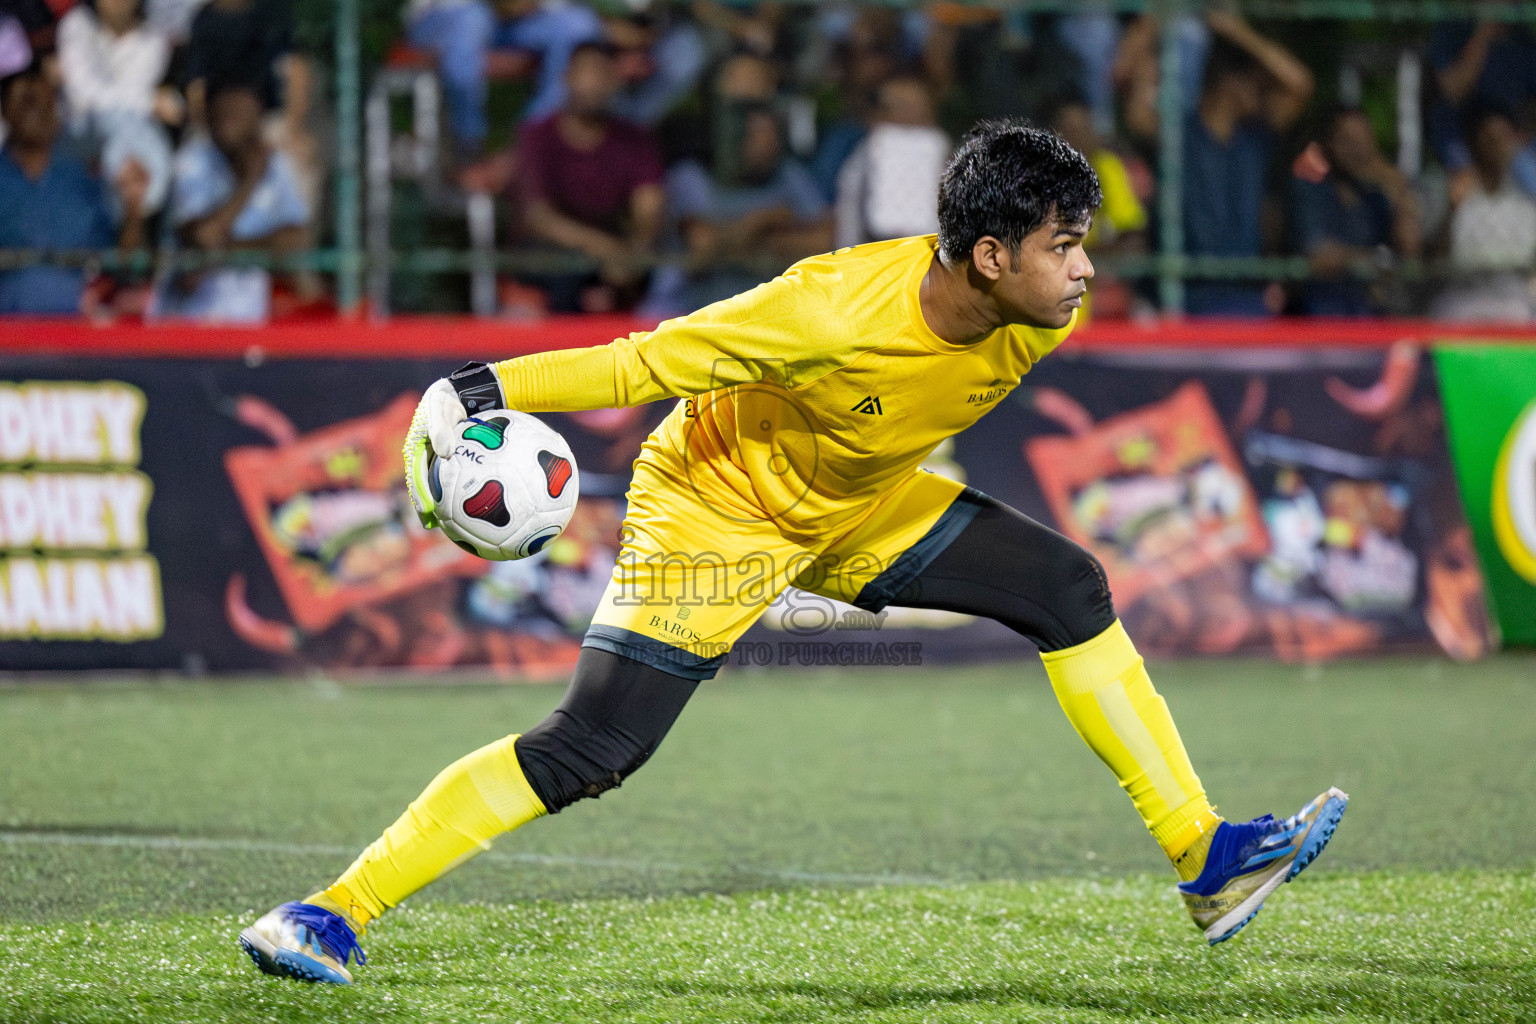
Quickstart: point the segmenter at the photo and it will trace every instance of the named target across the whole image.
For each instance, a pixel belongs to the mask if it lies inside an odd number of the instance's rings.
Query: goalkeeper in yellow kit
[[[1211,944],[1227,939],[1246,923],[1275,888],[1307,866],[1331,837],[1348,799],[1331,788],[1288,819],[1226,823],[1209,802],[1164,703],[1114,612],[1102,566],[1087,550],[989,496],[918,468],[939,442],[976,422],[1069,334],[1093,270],[1081,243],[1101,198],[1088,161],[1049,132],[1008,121],[983,124],[963,142],[939,185],[939,234],[854,247],[804,261],[753,290],[603,347],[552,352],[467,367],[427,390],[407,443],[407,482],[425,523],[435,522],[428,463],[450,450],[454,426],[468,414],[500,406],[529,412],[590,410],[682,398],[636,460],[618,563],[583,643],[571,686],[559,707],[541,723],[470,753],[446,768],[333,885],[303,901],[282,904],[241,933],[241,944],[264,972],[345,984],[363,927],[506,832],[618,785],[653,753],[701,681],[713,677],[734,640],[790,585],[874,611],[890,605],[951,610],[994,618],[1036,643],[1063,711],[1087,744],[1109,767],[1177,871],[1187,908]]]

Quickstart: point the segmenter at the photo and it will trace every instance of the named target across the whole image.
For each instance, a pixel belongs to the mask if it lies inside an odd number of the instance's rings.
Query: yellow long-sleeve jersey
[[[546,352],[495,364],[506,402],[529,413],[633,406],[671,396],[691,399],[680,404],[645,444],[641,458],[734,519],[774,519],[785,532],[812,535],[845,526],[892,484],[911,474],[943,439],[966,429],[1018,384],[1023,374],[1064,340],[1073,325],[1055,331],[1008,325],[971,344],[952,344],[932,333],[921,313],[918,288],[935,255],[935,235],[861,245],[799,262],[778,278],[724,301],[599,347]]]

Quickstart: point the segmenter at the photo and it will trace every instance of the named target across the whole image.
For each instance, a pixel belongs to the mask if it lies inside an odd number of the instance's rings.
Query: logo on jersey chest
[[[867,396],[854,406],[850,411],[873,415],[883,415],[880,398],[877,396]]]
[[[1011,389],[1011,385],[1006,385],[1001,378],[993,380],[985,390],[972,393],[967,397],[967,404],[986,404],[996,401],[1008,393]]]

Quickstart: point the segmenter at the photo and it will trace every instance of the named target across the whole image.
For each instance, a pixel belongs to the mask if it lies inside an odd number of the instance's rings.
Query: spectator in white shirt
[[[175,90],[162,86],[171,50],[167,38],[144,23],[144,0],[84,0],[64,15],[57,34],[58,55],[71,132],[90,158],[99,158],[106,180],[116,180],[127,161],[136,161],[150,179],[145,212],[154,213],[163,203],[170,185],[171,147],[164,125],[180,123],[183,109]]]
[[[166,35],[174,48],[185,44],[189,40],[192,21],[207,0],[146,0],[145,16],[148,25]]]
[[[308,245],[310,214],[292,163],[285,153],[268,145],[262,135],[262,104],[257,87],[236,83],[215,83],[207,99],[209,133],[186,140],[177,154],[175,183],[169,213],[182,242],[191,248],[219,252],[260,251],[278,257],[304,249]],[[155,317],[221,323],[262,323],[269,316],[272,287],[271,274],[263,268],[228,267],[183,275],[159,289],[150,313]]]
[[[937,127],[932,94],[926,82],[919,77],[902,75],[891,78],[880,86],[874,122],[866,138],[860,142],[840,169],[837,180],[835,245],[841,247],[938,231],[937,192],[939,180],[953,148],[950,139]]]
[[[1532,283],[1536,265],[1536,202],[1518,187],[1511,172],[1523,142],[1510,115],[1496,108],[1485,108],[1467,117],[1467,140],[1472,156],[1472,173],[1459,181],[1449,224],[1449,258],[1460,275],[1435,301],[1433,314],[1442,319],[1529,322],[1533,318]]]

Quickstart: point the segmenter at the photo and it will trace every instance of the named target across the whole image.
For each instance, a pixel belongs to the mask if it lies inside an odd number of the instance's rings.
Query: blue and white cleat
[[[1269,895],[1308,866],[1329,842],[1346,809],[1349,796],[1336,788],[1330,788],[1288,819],[1277,821],[1270,814],[1241,824],[1221,823],[1213,834],[1203,870],[1195,880],[1178,884],[1189,912],[1212,946],[1233,936],[1256,915]]]
[[[366,964],[366,959],[353,931],[342,917],[321,907],[295,901],[283,904],[266,914],[240,933],[239,942],[260,971],[268,974],[311,982],[350,984],[353,977],[346,967],[354,954],[359,965]]]

